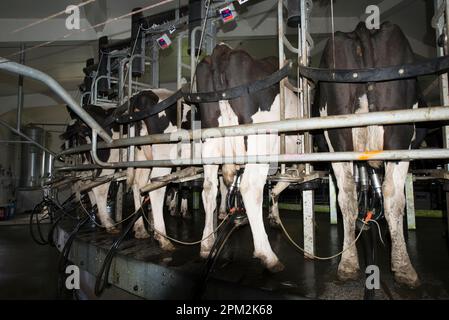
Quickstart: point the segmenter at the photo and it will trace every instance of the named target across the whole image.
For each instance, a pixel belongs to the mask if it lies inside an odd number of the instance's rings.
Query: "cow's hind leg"
[[[201,244],[201,249],[200,254],[202,258],[207,258],[213,245],[215,241],[215,237],[212,233],[214,230],[213,218],[217,204],[218,178],[218,165],[204,165],[204,179],[202,195],[202,199],[204,207],[205,213],[205,226],[203,232],[203,239],[205,239]],[[209,237],[206,239],[204,238]]]
[[[219,178],[220,186],[220,192],[221,196],[220,203],[219,214],[218,218],[221,220],[222,220],[227,216],[226,207],[226,201],[228,190],[228,189],[224,182],[222,177]]]
[[[103,227],[105,228],[108,233],[114,234],[119,233],[119,229],[114,226],[114,222],[112,218],[108,216],[107,209],[107,198],[110,185],[110,182],[108,182],[96,187],[91,190],[95,196],[97,207],[98,212],[97,214]]]
[[[202,199],[205,212],[205,224],[202,237],[204,240],[201,244],[200,254],[202,258],[207,258],[215,241],[215,235],[213,234],[214,228],[214,216],[217,205],[218,181],[218,165],[204,165],[204,178],[202,195]],[[222,139],[210,139],[205,141],[202,147],[202,155],[204,158],[211,157],[217,157],[222,156]]]
[[[350,280],[356,280],[359,276],[359,264],[357,252],[357,249],[354,242],[355,238],[355,228],[358,211],[356,187],[353,175],[352,162],[337,162],[332,164],[338,187],[338,202],[343,216],[344,232],[343,252],[341,260],[338,267],[338,278],[343,281]]]
[[[418,276],[411,263],[407,250],[404,238],[403,229],[403,219],[405,203],[405,195],[404,191],[405,181],[408,170],[409,162],[405,161],[399,162],[387,162],[385,170],[385,179],[383,185],[384,204],[385,216],[388,223],[392,242],[391,263],[392,270],[395,276],[395,280],[400,283],[413,287],[419,286],[419,281]]]
[[[272,272],[277,272],[281,271],[285,268],[273,251],[270,245],[266,231],[264,226],[262,209],[263,197],[263,190],[266,182],[269,166],[268,164],[247,164],[245,170],[241,179],[240,190],[243,200],[253,236],[254,248],[254,257],[261,259],[262,263]]]
[[[135,209],[136,213],[139,209],[140,210],[143,199],[140,195],[140,189],[144,187],[148,182],[149,177],[151,170],[149,169],[135,169],[135,176],[134,181],[132,185],[134,201]],[[135,238],[140,239],[145,239],[150,236],[146,230],[143,219],[141,216],[134,225],[133,229]]]
[[[175,249],[175,248],[168,239],[164,236],[166,235],[166,231],[163,214],[163,210],[164,198],[166,190],[166,186],[153,191],[149,193],[150,198],[153,217],[155,233],[154,237],[158,241],[160,245],[163,250],[171,251]],[[162,176],[170,174],[172,168],[154,168],[151,173],[151,179]]]

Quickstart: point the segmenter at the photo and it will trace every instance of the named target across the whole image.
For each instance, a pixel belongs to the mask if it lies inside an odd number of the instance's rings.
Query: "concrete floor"
[[[281,231],[266,227],[273,247],[287,268],[282,273],[270,274],[265,271],[257,260],[252,258],[252,240],[249,228],[245,227],[232,237],[213,273],[212,277],[230,284],[234,283],[275,292],[281,292],[313,299],[363,299],[363,277],[358,281],[342,283],[335,278],[338,259],[326,262],[305,260],[287,241]],[[57,285],[58,281],[57,271],[58,251],[52,247],[36,245],[31,239],[27,225],[15,226],[0,226],[0,299],[58,299]],[[417,230],[408,233],[408,245],[410,256],[421,278],[422,286],[416,290],[410,290],[394,283],[389,266],[388,250],[381,249],[379,257],[382,277],[389,287],[394,299],[449,299],[449,279],[447,272],[449,265],[446,224],[443,219],[430,219],[418,218],[417,223]],[[342,225],[330,226],[328,214],[316,214],[317,254],[323,256],[332,254],[339,251],[342,239]],[[200,237],[204,216],[203,212],[196,212],[191,219],[166,216],[168,233],[176,238],[190,241]],[[173,254],[170,267],[183,269],[190,265],[195,265],[200,270],[204,264],[198,258],[199,247],[178,247]],[[302,216],[295,212],[282,211],[282,216],[285,224],[291,235],[301,243]],[[224,293],[214,293],[214,288],[209,287],[207,291],[211,299]],[[124,299],[124,296],[114,294],[110,296],[106,295],[103,299]],[[388,299],[381,289],[376,295],[376,299]],[[146,253],[155,245],[153,241],[148,241]],[[154,263],[158,263],[156,256]]]
[[[19,225],[15,226],[0,226],[0,300],[5,299],[58,299],[57,288],[57,263],[59,255],[58,251],[54,248],[47,246],[41,246],[34,243],[29,233],[28,225]]]

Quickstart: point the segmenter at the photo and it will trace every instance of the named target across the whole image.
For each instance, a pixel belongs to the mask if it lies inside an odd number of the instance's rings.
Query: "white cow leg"
[[[132,187],[134,200],[135,210],[136,211],[140,209],[143,198],[140,194],[140,189],[148,183],[149,177],[151,170],[147,169],[135,169],[135,178]],[[145,239],[151,237],[146,230],[142,216],[135,222],[133,229],[135,238],[138,239]]]
[[[213,218],[217,204],[218,180],[218,165],[204,165],[204,179],[202,195],[202,199],[204,207],[205,213],[205,224],[203,232],[203,239],[209,237],[201,243],[201,249],[200,254],[202,258],[207,258],[213,245],[215,241],[215,235],[211,233],[213,233],[214,227]],[[211,236],[208,235],[212,234]]]
[[[171,216],[176,216],[177,214],[178,195],[179,193],[177,189],[174,189],[172,198],[170,199],[168,208]]]
[[[181,200],[180,210],[181,214],[182,217],[185,218],[189,217],[188,206],[188,199],[182,196],[184,195],[180,194]]]
[[[94,195],[93,191],[89,191],[88,194],[89,199],[91,203],[91,205],[92,207],[96,205],[95,193]]]
[[[240,190],[243,200],[253,236],[254,248],[254,256],[260,259],[265,266],[272,272],[278,272],[284,269],[283,265],[272,250],[268,238],[264,225],[262,209],[263,197],[263,191],[267,176],[269,167],[269,164],[247,164],[241,179]]]
[[[168,251],[172,251],[176,248],[172,244],[168,239],[163,236],[166,235],[166,231],[163,214],[163,208],[166,186],[153,191],[149,193],[151,204],[155,233],[154,237],[159,243],[161,248]],[[172,168],[154,168],[151,173],[151,179],[154,178],[170,174]]]
[[[338,202],[343,216],[344,232],[343,250],[347,250],[342,255],[342,257],[338,267],[338,278],[343,281],[350,280],[356,280],[359,276],[359,264],[357,252],[357,249],[354,243],[355,237],[355,227],[358,211],[356,187],[353,176],[352,162],[338,162],[332,164],[338,187]]]
[[[92,191],[95,196],[97,207],[97,214],[103,227],[105,227],[107,232],[114,234],[119,233],[119,229],[114,226],[114,222],[109,216],[107,212],[107,197],[109,189],[110,182],[108,182],[92,189]]]
[[[392,270],[395,276],[395,280],[400,283],[413,287],[419,286],[420,282],[417,274],[411,263],[407,250],[404,238],[403,229],[403,219],[405,203],[405,195],[404,191],[405,181],[409,166],[409,162],[405,161],[399,162],[387,162],[385,170],[385,179],[383,184],[384,206],[385,217],[388,223],[392,242],[391,263]]]
[[[286,189],[290,184],[290,183],[280,181],[282,182],[278,182],[272,190],[270,195],[271,197],[271,204],[268,217],[270,225],[273,227],[279,227],[280,225],[279,209],[278,204],[279,197],[280,193]]]
[[[228,192],[228,189],[224,182],[222,177],[219,178],[220,186],[220,190],[221,198],[220,203],[219,214],[218,218],[221,220],[222,220],[227,216],[226,207],[226,200]]]
[[[204,180],[203,185],[202,198],[205,214],[205,224],[202,239],[209,237],[201,242],[200,256],[204,258],[207,258],[215,241],[214,226],[214,214],[216,214],[218,185],[218,165],[204,165]],[[224,151],[222,139],[218,138],[219,139],[209,139],[204,142],[202,146],[202,158],[213,157],[218,157],[222,156]]]

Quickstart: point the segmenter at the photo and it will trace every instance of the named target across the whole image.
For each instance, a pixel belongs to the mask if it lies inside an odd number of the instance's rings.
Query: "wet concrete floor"
[[[229,240],[212,274],[214,279],[228,284],[231,291],[233,284],[250,288],[257,288],[271,293],[275,296],[282,297],[317,299],[363,299],[365,278],[361,273],[360,280],[343,283],[338,281],[336,275],[339,258],[328,261],[315,261],[306,259],[287,240],[281,230],[270,228],[266,222],[269,238],[273,248],[285,266],[285,270],[275,274],[266,271],[257,260],[252,257],[253,244],[249,226],[244,226],[237,230]],[[417,230],[408,232],[407,241],[410,257],[420,277],[422,284],[420,288],[412,290],[395,283],[389,267],[389,241],[384,224],[382,236],[387,246],[378,245],[381,278],[386,285],[383,289],[376,291],[375,299],[449,299],[449,255],[446,222],[442,219],[417,218]],[[27,226],[0,226],[0,299],[53,299],[57,297],[57,266],[58,252],[54,248],[38,246],[30,238]],[[129,239],[122,244],[121,254],[130,255],[137,259],[165,265],[184,273],[198,275],[203,270],[204,262],[199,256],[199,246],[176,246],[177,250],[173,253],[161,252],[154,240],[141,240]],[[316,255],[321,256],[330,256],[341,250],[343,231],[341,225],[330,225],[328,214],[316,213]],[[193,241],[200,238],[204,221],[204,213],[197,211],[188,219],[166,215],[167,231],[170,236],[185,241]],[[302,246],[302,214],[291,211],[282,211],[281,216],[287,229],[295,240]],[[91,230],[85,230],[81,233],[80,238],[93,244],[108,248],[113,238],[103,232]],[[208,298],[222,297],[223,293],[211,286],[206,289]],[[243,292],[232,292],[234,299],[242,298],[249,299],[257,297]],[[365,269],[362,257],[363,249],[359,242],[358,246],[361,269]]]

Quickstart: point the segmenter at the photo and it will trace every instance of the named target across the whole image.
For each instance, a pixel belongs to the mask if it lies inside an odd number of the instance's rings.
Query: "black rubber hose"
[[[112,261],[121,243],[122,243],[126,236],[132,229],[135,223],[142,215],[143,210],[139,210],[135,217],[128,225],[124,232],[120,236],[112,245],[107,253],[100,270],[97,276],[95,284],[95,289],[94,291],[96,296],[100,296],[104,291],[108,284],[109,273]]]
[[[199,279],[197,289],[195,290],[194,299],[196,300],[200,300],[205,291],[207,286],[207,282],[210,276],[222,250],[225,244],[231,235],[237,227],[234,223],[235,219],[237,215],[229,215],[229,221],[221,228],[206,260],[204,268],[202,273]]]
[[[60,272],[64,272],[67,264],[69,255],[70,253],[71,247],[76,236],[80,229],[89,221],[90,221],[90,217],[88,216],[78,222],[74,229],[69,236],[61,252],[60,257],[58,264],[58,271]]]
[[[58,199],[55,200],[51,199],[52,203],[57,209],[54,215],[52,213],[52,224],[49,230],[47,237],[47,241],[49,245],[54,247],[55,246],[54,239],[54,232],[57,226],[62,219],[66,216],[67,216],[69,211],[73,211],[74,207],[70,210],[65,209],[64,206],[71,202],[75,196],[75,193],[74,193],[64,201],[63,204],[60,204]],[[61,213],[60,215],[56,215],[56,214],[59,210]]]
[[[40,225],[39,214],[45,206],[46,204],[46,200],[44,199],[38,204],[34,207],[30,215],[29,224],[29,228],[30,234],[34,242],[40,245],[44,245],[48,244],[48,242],[44,237],[41,230]],[[33,224],[34,226],[34,217],[36,221],[37,233],[37,237],[36,234],[35,235]]]

